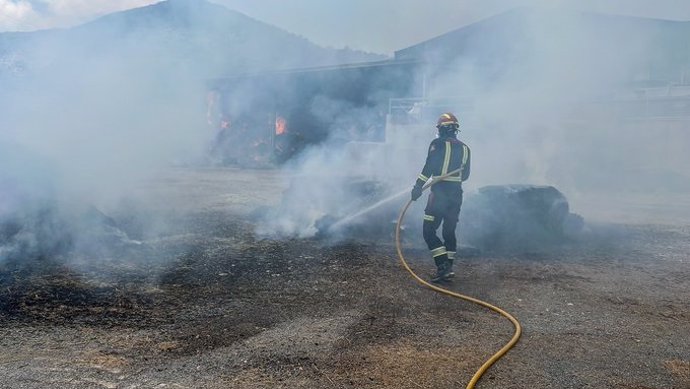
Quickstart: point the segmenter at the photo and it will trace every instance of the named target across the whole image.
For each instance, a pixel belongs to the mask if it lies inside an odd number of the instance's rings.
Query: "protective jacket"
[[[460,172],[454,174],[431,187],[431,192],[448,191],[461,191],[461,183],[469,178],[470,172],[470,150],[468,146],[459,140],[453,135],[449,135],[434,139],[429,146],[428,153],[424,167],[416,182],[415,186],[422,186],[433,176],[441,176],[460,168]]]

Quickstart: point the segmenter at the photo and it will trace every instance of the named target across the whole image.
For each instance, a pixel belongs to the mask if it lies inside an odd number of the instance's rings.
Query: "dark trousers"
[[[450,188],[450,190],[440,191],[433,191],[429,196],[425,210],[423,229],[423,236],[426,243],[434,258],[439,257],[449,252],[455,252],[457,247],[456,228],[463,199],[462,194],[462,189]],[[442,234],[443,240],[439,239],[436,232],[442,224]]]

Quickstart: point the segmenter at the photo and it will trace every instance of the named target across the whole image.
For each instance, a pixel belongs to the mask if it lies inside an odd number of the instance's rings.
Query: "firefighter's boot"
[[[445,278],[450,279],[455,277],[455,273],[453,270],[453,266],[455,254],[455,252],[449,251],[447,252],[448,260],[448,270],[447,274]]]
[[[431,278],[431,282],[438,283],[444,281],[448,279],[448,274],[450,270],[450,266],[449,261],[447,256],[445,254],[434,258],[435,263],[437,267],[437,271],[435,275]]]

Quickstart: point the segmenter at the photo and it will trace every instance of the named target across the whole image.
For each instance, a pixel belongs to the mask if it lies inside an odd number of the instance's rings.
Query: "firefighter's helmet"
[[[443,113],[439,118],[437,122],[437,128],[446,127],[454,127],[456,130],[459,126],[459,123],[457,118],[454,114],[450,113]]]

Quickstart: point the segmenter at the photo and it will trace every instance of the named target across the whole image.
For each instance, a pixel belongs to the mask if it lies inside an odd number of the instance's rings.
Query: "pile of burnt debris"
[[[101,253],[105,250],[115,250],[134,245],[139,245],[140,242],[130,239],[126,233],[118,226],[114,219],[92,206],[88,206],[78,210],[70,209],[69,212],[61,209],[56,203],[47,203],[39,205],[32,204],[0,214],[0,260],[34,259],[49,258],[65,254],[74,250],[94,254]]]
[[[59,189],[56,179],[59,174],[48,162],[24,149],[12,145],[0,144],[0,165],[9,167],[0,172],[0,261],[9,260],[26,260],[56,257],[77,249],[91,254],[103,249],[119,249],[125,246],[139,244],[127,235],[112,218],[93,206],[78,200]]]

